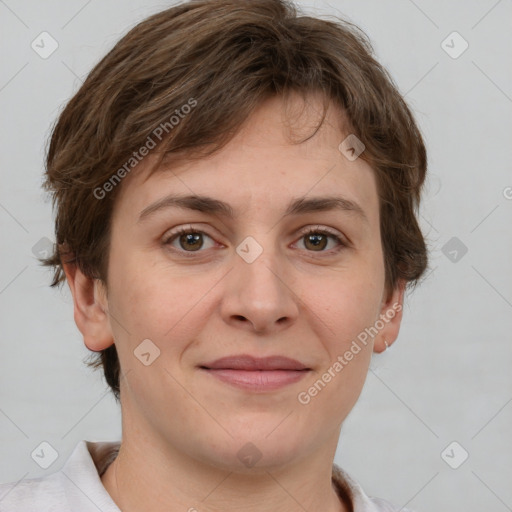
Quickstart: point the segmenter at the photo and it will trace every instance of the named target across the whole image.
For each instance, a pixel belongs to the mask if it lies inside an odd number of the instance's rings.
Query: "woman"
[[[2,486],[2,511],[22,511],[37,503],[39,510],[164,511],[305,510],[373,512],[399,510],[383,500],[368,497],[358,484],[333,463],[342,424],[362,390],[372,353],[385,351],[398,337],[406,285],[414,285],[427,269],[427,251],[416,217],[426,170],[426,151],[413,117],[386,71],[373,59],[371,45],[357,28],[341,20],[336,23],[300,15],[292,4],[278,0],[206,0],[184,3],[150,17],[132,29],[94,69],[64,110],[53,131],[47,158],[46,185],[56,204],[56,252],[44,262],[55,268],[53,287],[67,280],[73,296],[75,321],[122,409],[123,434],[121,443],[80,442],[62,470],[46,477]]]

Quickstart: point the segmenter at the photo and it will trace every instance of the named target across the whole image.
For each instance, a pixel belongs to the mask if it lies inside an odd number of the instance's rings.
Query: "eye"
[[[320,227],[313,228],[309,227],[302,231],[300,240],[304,240],[304,247],[311,252],[336,252],[347,246],[335,232],[332,232],[326,228],[318,228]],[[338,244],[337,248],[327,250],[323,250],[328,246],[329,239],[333,240]]]
[[[204,247],[204,237],[205,237],[213,241],[206,233],[200,230],[189,227],[187,228],[183,227],[175,232],[170,234],[169,237],[164,240],[164,245],[169,245],[180,252],[197,252],[203,248],[211,248],[214,244],[209,247]],[[178,248],[174,243],[175,241],[178,245]]]
[[[195,229],[191,226],[186,227],[182,227],[171,233],[164,239],[163,245],[172,247],[172,250],[191,257],[196,252],[201,252],[201,249],[208,249],[214,247],[215,243],[211,237],[203,231],[199,229]],[[304,248],[309,252],[335,253],[348,246],[341,238],[338,234],[326,228],[322,228],[318,227],[309,227],[302,230],[300,241],[304,240]],[[337,247],[326,250],[330,241],[334,241]],[[205,237],[210,240],[210,245],[204,243]]]

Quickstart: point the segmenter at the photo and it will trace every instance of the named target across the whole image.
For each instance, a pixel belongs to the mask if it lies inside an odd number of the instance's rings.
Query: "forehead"
[[[252,205],[257,210],[272,207],[284,209],[289,204],[288,199],[295,197],[332,195],[337,192],[359,204],[365,204],[365,210],[378,210],[377,188],[373,169],[361,157],[352,162],[342,154],[339,148],[340,144],[349,134],[343,131],[347,124],[342,111],[333,104],[329,106],[325,119],[320,128],[315,132],[322,115],[322,105],[320,99],[310,98],[305,102],[300,98],[293,98],[284,104],[280,97],[274,97],[261,104],[251,115],[232,139],[220,150],[206,158],[187,160],[186,155],[167,155],[162,164],[152,172],[156,156],[151,154],[137,166],[136,171],[125,179],[118,202],[129,202],[132,208],[139,213],[151,203],[170,193],[207,196],[230,203],[238,213]]]

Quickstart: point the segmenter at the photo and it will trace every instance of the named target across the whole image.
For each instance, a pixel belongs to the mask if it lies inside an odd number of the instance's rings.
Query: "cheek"
[[[312,396],[316,393],[320,396],[311,399],[316,401],[316,406],[328,409],[333,418],[344,418],[355,404],[365,382],[373,350],[373,340],[371,328],[379,317],[381,299],[384,283],[384,268],[377,251],[358,265],[336,273],[336,278],[330,281],[318,302],[324,325],[329,326],[320,338],[328,355],[328,360],[318,376],[314,388],[310,389]]]
[[[321,280],[321,287],[318,280],[314,283],[310,280],[304,285],[304,297],[308,297],[308,305],[321,321],[316,324],[323,327],[320,339],[325,340],[329,353],[344,351],[347,345],[368,327],[372,325],[379,316],[381,299],[384,282],[383,269],[376,263],[364,265],[351,266],[336,272]]]
[[[113,305],[112,312],[115,318],[113,327],[123,339],[130,338],[130,348],[147,338],[153,340],[160,347],[178,349],[181,341],[192,337],[208,317],[205,310],[207,302],[202,300],[214,283],[204,275],[185,275],[176,267],[163,267],[161,262],[155,264],[149,263],[141,256],[127,256],[119,258],[110,275],[112,292],[109,302]]]
[[[307,388],[300,389],[304,393],[298,397],[300,404],[309,404],[319,412],[318,418],[330,417],[334,423],[346,417],[356,402],[365,382],[373,351],[373,339],[368,328],[373,325],[378,309],[377,295],[369,286],[365,287],[347,280],[328,290],[323,299],[323,307],[317,303],[316,307],[321,321],[316,321],[318,330],[315,334],[320,341],[324,354],[323,363]]]

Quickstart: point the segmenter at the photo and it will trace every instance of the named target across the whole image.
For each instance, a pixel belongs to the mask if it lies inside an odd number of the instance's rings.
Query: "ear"
[[[374,341],[374,352],[379,353],[383,352],[394,343],[398,336],[402,318],[403,306],[403,301],[406,284],[406,280],[399,280],[398,284],[389,297],[383,299],[379,318],[385,326],[379,332]]]
[[[74,305],[74,318],[77,326],[83,336],[85,345],[92,351],[100,351],[109,347],[115,342],[112,334],[108,317],[108,304],[106,290],[104,284],[100,280],[91,278],[84,275],[82,271],[73,263],[65,263],[63,266],[70,289],[73,297]]]

